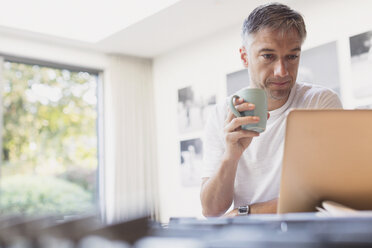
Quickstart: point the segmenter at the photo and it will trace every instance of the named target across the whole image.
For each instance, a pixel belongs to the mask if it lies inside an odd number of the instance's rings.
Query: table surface
[[[170,239],[184,239],[198,242],[195,247],[203,247],[218,248],[227,247],[231,248],[240,247],[356,247],[372,247],[372,216],[329,217],[320,217],[315,213],[295,213],[291,214],[280,214],[254,215],[229,218],[210,218],[206,219],[186,218],[171,218],[167,227],[158,228],[154,228],[150,236],[151,238]]]

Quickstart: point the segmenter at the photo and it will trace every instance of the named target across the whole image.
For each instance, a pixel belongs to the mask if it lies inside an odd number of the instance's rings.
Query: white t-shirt
[[[278,109],[270,111],[270,117],[267,122],[266,130],[257,137],[253,138],[251,144],[244,152],[238,164],[234,187],[234,207],[271,200],[278,197],[283,153],[286,117],[290,110],[295,108],[310,109],[342,108],[342,105],[336,93],[321,86],[309,84],[296,83],[292,89],[289,97],[286,103]],[[228,106],[227,101],[214,107],[210,115],[205,128],[203,143],[203,162],[202,177],[212,177],[217,171],[221,163],[226,144],[224,137],[224,122],[227,115]]]

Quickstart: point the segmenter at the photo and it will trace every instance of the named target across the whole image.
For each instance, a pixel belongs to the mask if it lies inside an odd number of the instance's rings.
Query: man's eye
[[[289,55],[288,58],[290,60],[295,60],[300,56],[296,55]]]
[[[268,59],[269,60],[274,58],[274,55],[272,54],[264,54],[261,56],[265,59]]]

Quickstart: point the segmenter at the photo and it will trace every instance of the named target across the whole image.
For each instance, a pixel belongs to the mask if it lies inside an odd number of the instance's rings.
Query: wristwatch
[[[238,207],[238,216],[242,216],[249,215],[250,211],[250,206],[248,205],[246,206],[242,206]]]

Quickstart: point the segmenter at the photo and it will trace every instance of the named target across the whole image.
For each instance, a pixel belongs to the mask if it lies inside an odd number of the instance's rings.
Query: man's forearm
[[[277,207],[278,199],[274,199],[269,201],[258,203],[252,204],[250,207],[250,213],[253,214],[263,214],[276,213],[277,211]]]
[[[225,213],[231,205],[233,200],[234,188],[234,184],[236,173],[238,161],[234,161],[230,159],[224,159],[217,173],[206,182],[203,184],[201,191],[201,202],[203,210],[203,215],[207,217],[215,216],[219,216]]]
[[[278,198],[274,199],[269,201],[257,203],[250,205],[250,214],[270,214],[277,213],[277,208]],[[238,209],[234,209],[223,215],[226,217],[233,217],[238,215]]]

